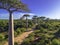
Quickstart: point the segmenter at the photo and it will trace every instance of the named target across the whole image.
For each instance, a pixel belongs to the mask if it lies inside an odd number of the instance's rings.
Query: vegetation
[[[14,20],[14,31],[15,29],[14,34],[15,38],[16,37],[24,32],[28,31],[26,29],[26,20],[22,20],[18,19],[20,20]],[[8,27],[9,29],[8,23],[9,25],[8,20],[0,20],[0,43],[1,41],[4,42],[8,39]],[[30,28],[34,25],[33,24],[31,20],[28,20],[28,28]],[[3,45],[3,43],[1,44]]]
[[[60,20],[48,20],[48,22],[46,18],[46,20],[44,19],[45,20],[41,19],[43,20],[40,19],[42,22],[43,23],[39,22],[38,25],[36,25],[34,32],[29,35],[23,42],[21,45],[60,45],[60,32],[59,34],[60,30]]]
[[[52,20],[54,19],[48,19],[45,17],[42,19],[41,20],[42,16],[41,18],[37,17],[38,20],[36,20],[40,22],[36,22],[37,24],[36,26],[35,23],[33,19],[32,17],[32,19],[28,19],[28,28],[33,28],[34,30],[34,32],[29,35],[22,43],[21,45],[60,45],[60,20],[54,20],[56,19]],[[8,23],[9,25],[8,20],[0,20],[0,43],[2,43],[2,45],[3,45],[8,38],[8,32],[7,34],[8,30],[8,26],[9,28]],[[21,34],[25,32],[26,30],[27,32],[26,27],[26,19],[20,20],[22,19],[17,19],[19,20],[14,20],[14,28],[15,32],[14,30],[15,37],[16,37]],[[16,41],[15,44],[15,45],[19,45]],[[35,28],[32,27],[35,26]]]
[[[0,9],[4,9],[8,11],[9,13],[9,36],[8,34],[9,38],[9,41],[8,39],[9,45],[14,45],[14,40],[13,42],[14,38],[14,27],[13,23],[14,25],[13,19],[13,15],[12,14],[16,11],[20,11],[18,12],[23,11],[28,11],[27,6],[20,1],[22,0],[0,0]]]

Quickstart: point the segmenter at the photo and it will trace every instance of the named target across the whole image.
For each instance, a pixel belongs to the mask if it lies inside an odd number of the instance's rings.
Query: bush
[[[26,29],[24,28],[17,28],[15,32],[14,30],[15,37],[20,34],[26,31]]]
[[[5,37],[3,36],[5,35],[0,34],[0,41],[3,41]]]
[[[20,32],[25,32],[27,30],[24,28],[19,29],[22,31]]]
[[[40,41],[35,44],[37,45],[46,45],[45,40],[40,40]]]
[[[52,41],[52,45],[60,45],[60,41],[57,39],[53,39]]]
[[[35,30],[34,32],[35,34],[40,33],[40,30]]]
[[[5,35],[5,39],[9,38],[8,37],[8,35]]]
[[[47,33],[48,30],[41,27],[40,32],[41,33]]]
[[[30,41],[34,40],[34,38],[35,34],[33,33],[31,33],[28,37]]]
[[[17,34],[21,34],[21,32],[20,28],[16,28],[18,29],[16,30]]]
[[[16,37],[17,36],[17,32],[15,30],[14,32],[14,36]]]
[[[30,45],[30,40],[28,38],[25,40],[24,41],[21,45]]]
[[[14,42],[14,45],[18,45],[18,43],[16,42]]]

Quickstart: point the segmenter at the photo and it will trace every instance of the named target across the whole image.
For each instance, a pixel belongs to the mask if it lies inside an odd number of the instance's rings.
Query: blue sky
[[[53,19],[60,19],[60,0],[21,0],[23,3],[27,4],[29,9],[30,9],[31,13],[29,13],[30,15],[33,16],[33,15],[37,15],[37,16],[45,16],[45,17],[48,17]],[[5,10],[0,9],[0,17],[1,19],[4,18],[4,19],[6,18],[7,19],[9,16],[8,12]],[[16,12],[12,14],[13,14],[15,19],[20,18],[23,15],[23,13],[20,12]],[[24,14],[25,14],[25,13]]]

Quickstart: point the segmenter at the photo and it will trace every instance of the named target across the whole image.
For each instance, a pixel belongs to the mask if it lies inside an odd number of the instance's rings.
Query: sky
[[[20,0],[24,3],[27,4],[28,7],[30,11],[30,13],[27,13],[31,15],[31,17],[34,15],[41,16],[50,17],[48,18],[56,19],[60,19],[60,0]],[[9,14],[6,10],[0,9],[0,19],[8,19],[9,18]],[[23,16],[25,13],[19,12],[15,12],[14,14],[13,12],[14,18],[15,19],[17,19]]]

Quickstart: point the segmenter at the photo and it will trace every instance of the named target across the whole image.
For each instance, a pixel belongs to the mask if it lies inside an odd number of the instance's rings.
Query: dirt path
[[[32,30],[27,32],[26,32],[14,38],[14,41],[20,43],[22,43],[25,38],[28,37],[29,34],[33,32]],[[7,43],[3,45],[8,45],[8,43]]]

